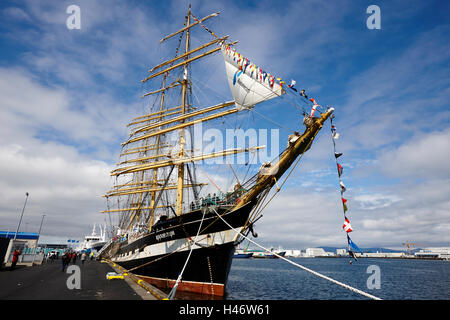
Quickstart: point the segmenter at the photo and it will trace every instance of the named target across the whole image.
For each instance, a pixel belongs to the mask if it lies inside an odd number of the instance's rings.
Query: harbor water
[[[380,259],[362,258],[350,264],[348,258],[288,258],[299,264],[339,281],[383,299],[394,300],[450,300],[450,261],[409,259]],[[367,298],[296,267],[280,259],[234,259],[227,284],[226,300],[344,300],[367,299]]]

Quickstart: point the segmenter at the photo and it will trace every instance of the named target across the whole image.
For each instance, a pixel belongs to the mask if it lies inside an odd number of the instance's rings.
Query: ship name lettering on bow
[[[158,241],[165,238],[174,236],[175,234],[175,232],[173,231],[169,231],[171,232],[167,232],[157,235],[156,236],[156,240]]]

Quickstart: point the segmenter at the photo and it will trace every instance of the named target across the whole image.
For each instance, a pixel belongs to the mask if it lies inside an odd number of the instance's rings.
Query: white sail
[[[227,76],[231,92],[238,110],[248,109],[261,102],[280,96],[285,93],[280,83],[276,82],[274,76],[266,72],[232,49],[229,46],[223,45],[222,48]]]

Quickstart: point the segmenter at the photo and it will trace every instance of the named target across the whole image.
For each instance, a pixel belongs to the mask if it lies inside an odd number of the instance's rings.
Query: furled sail
[[[222,45],[222,52],[224,57],[227,76],[232,95],[235,101],[236,108],[239,110],[252,108],[255,105],[261,102],[280,96],[285,93],[280,83],[275,81],[276,78],[251,62],[246,58],[227,45]]]

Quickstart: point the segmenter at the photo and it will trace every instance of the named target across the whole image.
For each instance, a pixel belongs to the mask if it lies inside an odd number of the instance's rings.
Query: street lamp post
[[[44,219],[44,217],[47,215],[43,214],[42,217],[40,227],[38,233],[38,238],[36,243],[35,254],[33,256],[33,263],[34,265],[35,258],[37,253],[38,245],[39,240],[42,227]],[[45,256],[45,249],[44,251],[43,250]],[[41,262],[42,264],[42,261]]]
[[[44,217],[47,215],[43,214],[42,217],[42,218],[38,234],[38,242],[39,240],[40,234],[42,227],[44,219]]]
[[[14,238],[15,241],[20,227],[20,226],[24,212],[27,201],[29,194],[30,193],[26,192],[26,197],[23,209],[21,215],[19,222]]]

